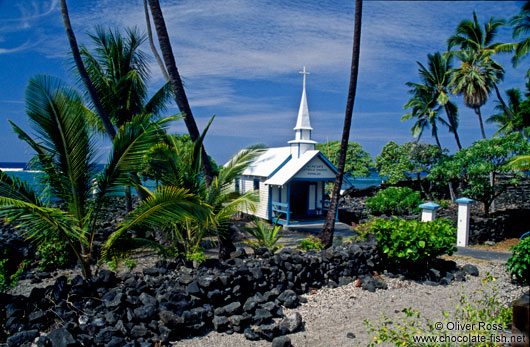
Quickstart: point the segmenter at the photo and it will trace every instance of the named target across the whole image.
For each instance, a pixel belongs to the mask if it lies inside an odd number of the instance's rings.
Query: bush
[[[280,231],[281,229],[281,225],[277,225],[271,226],[265,222],[257,219],[253,222],[251,227],[245,226],[244,229],[250,234],[256,238],[256,240],[245,240],[245,244],[249,246],[254,249],[265,248],[274,252],[282,248],[284,245],[276,245],[281,235]]]
[[[429,262],[439,256],[448,253],[450,256],[456,249],[453,244],[456,242],[456,229],[451,221],[444,219],[439,219],[429,222],[421,222],[416,220],[408,221],[399,219],[393,220],[388,220],[376,219],[371,224],[370,231],[375,233],[378,242],[378,246],[381,252],[389,263],[398,266],[422,265],[427,267]]]
[[[39,245],[36,253],[37,257],[37,265],[40,270],[48,271],[52,271],[57,269],[66,268],[74,265],[76,261],[76,258],[66,241],[61,239],[58,237],[54,237]]]
[[[10,273],[8,269],[8,265],[9,259],[6,258],[6,253],[4,249],[4,253],[0,261],[0,292],[4,292],[15,287],[17,284],[20,276],[24,270],[28,263],[28,261],[24,260],[19,264],[14,273]]]
[[[514,278],[522,284],[529,283],[530,273],[530,235],[522,240],[519,244],[511,247],[510,249],[513,253],[511,257],[508,260],[506,265],[508,270]]]
[[[313,250],[322,250],[326,247],[325,246],[321,240],[321,239],[312,235],[308,235],[305,239],[303,239],[298,247],[299,248],[306,251]]]
[[[378,192],[374,197],[366,199],[366,205],[370,210],[373,215],[379,215],[383,214],[390,215],[399,215],[408,214],[416,212],[416,214],[420,210],[418,206],[423,202],[421,198],[420,192],[417,192],[407,187],[390,187]]]

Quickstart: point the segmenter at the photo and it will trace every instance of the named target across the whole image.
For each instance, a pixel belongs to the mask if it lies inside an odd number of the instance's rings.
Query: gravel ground
[[[445,286],[433,286],[383,277],[389,286],[389,290],[378,290],[374,293],[366,291],[352,284],[334,289],[326,288],[304,295],[308,302],[295,309],[283,312],[296,311],[302,315],[305,326],[304,330],[289,336],[294,347],[341,346],[366,346],[373,337],[365,329],[364,319],[374,323],[380,319],[382,312],[391,318],[398,316],[397,312],[405,308],[411,308],[419,310],[422,316],[435,322],[443,320],[442,311],[449,312],[449,318],[454,313],[460,294],[477,295],[476,291],[497,286],[500,301],[507,305],[518,298],[530,288],[512,285],[503,265],[483,262],[474,262],[481,273],[478,277],[467,277],[467,281]],[[242,334],[230,334],[212,332],[204,336],[176,342],[176,346],[208,346],[223,347],[256,346],[270,346],[271,342],[261,341],[254,342],[246,340]],[[483,284],[482,280],[488,273],[496,277],[496,281]],[[450,257],[460,265],[471,263],[468,259],[464,261],[455,257]],[[355,337],[346,337],[351,332]]]

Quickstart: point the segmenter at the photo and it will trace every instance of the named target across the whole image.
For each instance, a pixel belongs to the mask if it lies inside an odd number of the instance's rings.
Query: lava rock
[[[302,316],[297,312],[293,312],[288,314],[282,320],[279,325],[280,328],[283,335],[294,332],[301,328],[302,324]]]
[[[463,266],[463,271],[468,274],[472,276],[479,276],[479,271],[477,267],[473,265],[469,264],[467,264]]]
[[[212,323],[214,327],[214,329],[218,332],[222,332],[227,330],[229,326],[229,321],[227,317],[225,316],[214,316]]]
[[[290,337],[285,336],[281,336],[274,338],[272,342],[272,347],[290,347],[292,346]]]
[[[7,338],[7,346],[15,346],[17,347],[22,345],[25,343],[32,342],[39,334],[38,330],[34,329],[34,330],[21,331]]]
[[[48,337],[49,338],[52,346],[55,347],[65,347],[74,346],[76,343],[72,335],[67,329],[63,328],[53,330],[50,334],[49,332]]]
[[[264,309],[258,308],[258,310],[257,308],[253,317],[253,321],[258,325],[260,325],[269,322],[273,317],[273,315],[268,311]]]
[[[297,294],[292,290],[288,289],[279,295],[277,299],[281,304],[287,308],[294,308],[298,306],[299,302],[299,298]]]

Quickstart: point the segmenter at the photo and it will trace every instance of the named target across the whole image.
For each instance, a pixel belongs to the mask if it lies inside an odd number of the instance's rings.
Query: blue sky
[[[329,1],[185,0],[161,2],[179,69],[197,122],[202,129],[212,114],[217,114],[206,141],[206,151],[221,163],[244,146],[256,143],[264,143],[270,146],[282,146],[292,139],[301,94],[302,78],[298,73],[305,64],[308,70],[307,91],[314,139],[320,142],[340,140],[349,78],[353,25],[353,1],[333,0]],[[350,140],[359,143],[374,157],[389,140],[401,143],[413,140],[410,130],[411,122],[402,123],[403,106],[408,99],[406,81],[418,81],[416,61],[425,62],[427,53],[446,50],[446,41],[461,20],[471,18],[474,9],[482,23],[494,16],[508,18],[518,13],[523,1],[454,1],[450,2],[396,1],[365,1],[363,11],[360,71]],[[73,84],[67,54],[69,48],[62,24],[58,1],[0,0],[0,161],[27,161],[33,153],[12,134],[7,118],[25,129],[29,128],[24,110],[24,89],[30,77],[40,73],[58,76]],[[69,0],[68,4],[72,23],[79,42],[91,45],[86,35],[98,24],[113,27],[137,26],[145,32],[142,0]],[[452,96],[460,108],[460,137],[465,147],[480,138],[477,118],[472,110],[465,107],[461,97]],[[496,58],[506,69],[504,81],[500,85],[501,90],[524,86],[524,75],[530,59],[523,61],[517,69],[512,68],[508,54]],[[163,78],[153,58],[149,85],[152,92],[163,84]],[[456,147],[454,137],[442,128],[440,142],[452,152]],[[511,29],[500,28],[498,41],[511,42]],[[484,119],[493,113],[493,94],[483,109]],[[172,131],[182,133],[187,132],[182,121],[172,125]],[[423,136],[422,142],[434,143],[428,130]],[[493,136],[494,126],[486,125],[487,137]],[[101,140],[102,153],[110,145],[107,141]],[[172,104],[168,113],[178,113],[177,108]],[[142,49],[150,55],[150,50],[146,43]]]

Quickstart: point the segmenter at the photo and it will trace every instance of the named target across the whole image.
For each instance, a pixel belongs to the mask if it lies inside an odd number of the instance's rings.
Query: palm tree
[[[474,51],[466,50],[462,50],[455,53],[461,62],[460,67],[453,70],[449,86],[454,94],[463,94],[465,105],[473,109],[477,115],[483,140],[486,138],[480,107],[485,104],[492,89],[497,81],[501,79],[504,71],[501,66],[489,58],[489,54],[485,52],[477,55]],[[510,113],[507,107],[503,107],[509,115]],[[499,101],[504,104],[500,97]]]
[[[430,126],[432,130],[432,135],[435,139],[437,146],[442,150],[438,135],[438,123],[451,127],[444,119],[439,116],[439,112],[442,106],[439,106],[435,96],[430,89],[425,86],[409,82],[406,84],[412,87],[408,92],[413,95],[410,100],[404,105],[405,109],[411,108],[411,112],[407,113],[400,120],[405,121],[409,119],[416,119],[416,121],[410,130],[412,134],[419,142],[424,130]]]
[[[514,56],[512,60],[514,67],[518,65],[523,57],[525,57],[530,51],[530,1],[527,1],[523,6],[519,15],[512,18],[510,22],[513,28],[513,38],[517,38],[523,35],[529,35],[516,44]],[[530,77],[530,69],[526,73],[527,77]]]
[[[179,241],[185,246],[192,244],[192,247],[182,250],[186,252],[194,251],[202,238],[207,235],[216,235],[219,240],[219,260],[225,260],[235,248],[231,241],[231,235],[228,231],[229,219],[233,214],[244,208],[254,209],[258,198],[253,190],[242,194],[231,189],[235,179],[241,175],[245,169],[262,151],[261,146],[253,146],[243,150],[232,157],[227,164],[220,169],[218,174],[214,176],[210,185],[206,186],[201,174],[200,164],[201,158],[200,154],[202,143],[212,121],[213,116],[200,138],[193,144],[192,148],[187,148],[173,135],[166,135],[164,141],[159,143],[151,149],[149,157],[150,161],[149,165],[156,173],[161,186],[175,186],[186,187],[190,193],[200,197],[202,202],[212,208],[212,220],[205,224],[203,220],[195,218],[189,218],[185,223],[173,226],[167,230],[171,237]]]
[[[146,61],[146,55],[139,49],[145,40],[145,36],[139,34],[138,29],[126,29],[126,34],[124,38],[118,30],[106,30],[102,27],[96,27],[95,33],[90,36],[94,43],[93,54],[83,45],[80,51],[84,65],[97,93],[100,100],[112,123],[118,128],[131,120],[135,115],[144,114],[150,114],[157,117],[164,111],[171,95],[171,88],[168,82],[161,88],[148,100],[146,83],[149,77],[149,72]]]
[[[36,153],[33,163],[38,169],[43,171],[43,183],[49,187],[53,205],[46,199],[40,198],[27,184],[0,171],[0,219],[19,227],[28,238],[44,244],[50,236],[60,237],[69,245],[80,263],[84,278],[91,278],[92,247],[104,206],[112,195],[124,185],[130,183],[130,174],[139,171],[145,153],[164,131],[163,127],[175,118],[171,117],[153,123],[147,116],[139,115],[118,129],[108,163],[102,172],[96,172],[95,141],[86,120],[87,108],[83,105],[81,96],[74,90],[65,87],[59,80],[45,76],[37,76],[31,79],[26,90],[26,108],[31,123],[38,136],[34,139],[13,123],[13,129]],[[158,210],[169,211],[175,222],[189,217],[206,218],[210,210],[193,195],[181,189],[158,205]],[[158,246],[155,242],[144,239],[128,239],[128,246]]]
[[[514,44],[508,43],[495,43],[494,41],[499,27],[505,25],[505,20],[491,18],[483,27],[479,23],[475,12],[473,12],[473,21],[465,20],[461,21],[457,27],[456,34],[451,36],[448,40],[448,54],[457,56],[462,62],[461,66],[457,69],[452,71],[460,70],[458,79],[462,79],[458,83],[462,89],[453,90],[457,93],[463,93],[465,99],[473,99],[481,101],[469,104],[465,102],[466,106],[473,108],[478,115],[480,123],[482,136],[485,138],[480,112],[480,108],[487,100],[491,86],[495,91],[498,99],[504,107],[507,114],[511,114],[503,99],[496,84],[503,79],[504,71],[501,65],[492,60],[492,56],[500,52],[511,52],[514,48]],[[476,75],[487,65],[491,68],[496,69],[495,73],[491,73],[478,78]],[[484,94],[485,88],[475,88],[480,84],[487,85],[488,92]],[[451,51],[452,47],[460,46],[460,50]],[[465,79],[470,79],[469,88],[464,87],[469,83],[465,83]],[[477,92],[478,94],[470,97],[469,93]],[[457,82],[452,79],[453,84]],[[478,79],[484,80],[479,82]]]
[[[458,148],[462,148],[457,130],[458,128],[458,109],[456,105],[450,101],[448,84],[450,79],[452,69],[451,64],[451,57],[443,55],[438,52],[434,54],[428,54],[427,68],[422,63],[418,62],[419,68],[418,72],[422,81],[423,85],[432,90],[433,96],[438,104],[444,108],[449,124],[449,129],[454,135]]]
[[[342,185],[348,144],[352,118],[356,90],[359,65],[360,43],[361,31],[362,9],[362,0],[355,0],[354,28],[354,32],[352,54],[352,59],[349,88],[342,135],[337,173],[332,194],[330,203],[326,217],[326,221],[318,237],[323,241],[326,248],[332,247],[334,229],[340,191]]]
[[[86,87],[97,113],[101,120],[107,133],[112,141],[116,135],[116,131],[113,126],[99,99],[90,79],[83,64],[81,56],[78,47],[75,35],[73,31],[69,17],[66,0],[60,0],[61,12],[64,26],[69,42],[74,60],[81,79]]]
[[[89,77],[92,82],[103,107],[113,124],[118,127],[129,121],[135,116],[141,114],[150,114],[158,117],[165,109],[171,95],[171,87],[168,83],[158,90],[151,99],[148,99],[146,83],[148,79],[148,69],[145,55],[139,48],[145,40],[144,36],[140,35],[136,29],[126,29],[126,34],[123,38],[119,31],[106,30],[101,27],[96,27],[96,33],[90,36],[95,45],[92,53],[83,45],[80,52]],[[127,210],[132,211],[132,197],[130,187],[125,187]],[[93,116],[88,119],[94,120],[96,129],[101,129],[99,118]]]
[[[181,112],[184,116],[184,120],[192,141],[196,141],[200,136],[199,131],[192,113],[176,64],[161,8],[158,0],[149,0],[150,8],[159,42],[160,49],[162,53],[167,72],[169,77],[169,81],[173,91],[175,101]],[[214,176],[212,167],[204,148],[201,151],[201,165],[206,185],[210,184]]]
[[[511,119],[499,102],[495,108],[499,113],[490,116],[487,120],[488,123],[497,123],[498,129],[494,135],[497,136],[501,134],[505,135],[515,131],[523,133],[526,132],[525,136],[529,136],[527,129],[525,129],[519,119],[523,117],[521,114],[521,105],[523,102],[523,98],[519,89],[514,88],[505,92],[508,97],[508,103],[511,113],[515,116]]]

